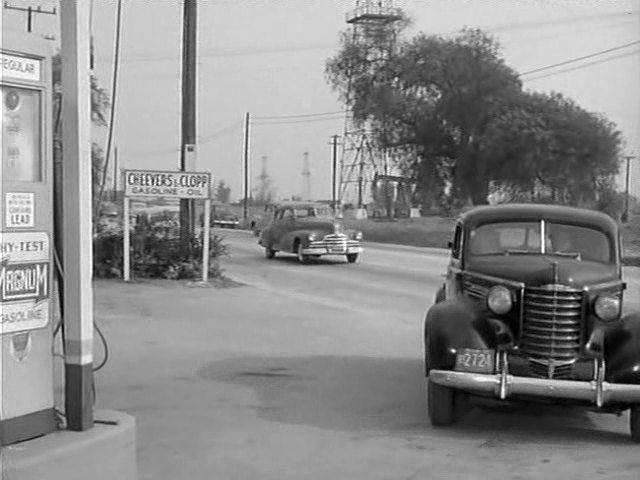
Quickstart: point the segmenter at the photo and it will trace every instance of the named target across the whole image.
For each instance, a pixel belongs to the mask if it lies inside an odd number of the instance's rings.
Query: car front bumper
[[[473,393],[493,394],[503,400],[513,396],[522,396],[565,399],[591,402],[599,407],[608,404],[640,404],[640,385],[628,384],[618,384],[595,380],[589,381],[560,380],[524,377],[501,373],[495,374],[488,374],[443,370],[430,370],[429,379],[436,384]]]
[[[302,249],[302,254],[307,255],[336,255],[359,254],[363,252],[363,248],[358,241],[350,241],[339,244],[332,242],[315,241],[310,243],[307,247]]]

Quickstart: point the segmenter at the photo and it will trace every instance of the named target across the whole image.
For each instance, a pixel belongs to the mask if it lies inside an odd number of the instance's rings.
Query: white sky
[[[199,169],[209,169],[216,179],[224,179],[231,187],[234,200],[242,196],[242,120],[248,110],[255,117],[330,112],[343,109],[324,78],[324,62],[337,51],[339,32],[348,28],[344,15],[356,5],[354,0],[204,0],[199,2],[198,134],[199,142]],[[398,0],[395,5],[404,9],[414,21],[409,33],[452,33],[465,26],[480,27],[497,36],[508,64],[523,72],[640,40],[640,3],[636,0]],[[180,69],[182,6],[178,0],[125,0],[122,45],[115,137],[123,168],[179,168],[180,116]],[[561,92],[577,101],[584,109],[605,114],[624,133],[627,154],[640,155],[640,45],[636,45],[567,67],[574,67],[606,58],[620,57],[551,76],[532,75],[523,83],[530,90]],[[330,117],[320,122],[252,126],[251,169],[252,183],[261,168],[261,156],[267,156],[268,169],[282,197],[303,192],[302,166],[305,151],[309,152],[313,197],[330,198],[330,136],[343,133],[343,120]],[[116,0],[94,0],[94,30],[98,78],[110,90]],[[56,17],[41,14],[34,19],[34,33],[59,35]],[[3,10],[3,29],[25,29],[25,14]],[[632,191],[640,196],[640,158],[632,163]],[[42,7],[55,5],[55,0],[40,0]],[[13,5],[29,4],[24,0],[13,0]],[[563,69],[544,71],[548,75]]]

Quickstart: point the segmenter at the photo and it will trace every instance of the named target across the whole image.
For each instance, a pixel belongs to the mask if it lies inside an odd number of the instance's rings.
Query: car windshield
[[[295,217],[315,217],[328,218],[332,216],[331,208],[327,207],[310,207],[306,208],[295,208]]]
[[[574,257],[578,259],[609,263],[613,261],[611,245],[608,237],[602,231],[582,226],[549,222],[503,222],[480,225],[471,232],[469,251],[472,256],[489,255],[544,254]],[[545,232],[545,242],[542,246],[541,237],[543,227]]]

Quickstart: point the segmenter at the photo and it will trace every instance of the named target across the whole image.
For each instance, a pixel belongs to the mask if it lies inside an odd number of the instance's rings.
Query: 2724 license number
[[[491,349],[470,349],[466,348],[458,351],[456,355],[456,361],[455,370],[480,373],[493,373],[494,371],[495,351]]]

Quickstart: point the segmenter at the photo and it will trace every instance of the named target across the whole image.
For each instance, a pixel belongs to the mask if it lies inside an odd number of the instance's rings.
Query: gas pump
[[[53,382],[52,278],[53,231],[52,100],[51,47],[47,44],[23,35],[4,33],[0,57],[1,69],[0,90],[2,117],[2,162],[0,170],[1,197],[0,228],[0,445],[7,445],[46,434],[56,429]]]

